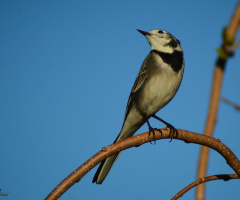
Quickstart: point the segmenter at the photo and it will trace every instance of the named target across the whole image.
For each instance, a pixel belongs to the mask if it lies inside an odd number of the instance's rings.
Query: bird
[[[170,124],[158,117],[156,113],[165,106],[172,100],[179,88],[182,81],[185,63],[183,51],[180,44],[180,41],[167,31],[163,30],[153,30],[148,32],[137,29],[137,30],[146,37],[151,47],[151,51],[144,60],[136,79],[131,90],[127,105],[123,124],[120,132],[114,143],[132,136],[146,121],[149,128],[149,134],[153,131],[153,137],[155,133],[148,120],[152,117],[159,120],[165,124],[170,128],[170,134],[176,132],[176,129]],[[98,184],[102,184],[121,152],[118,152],[102,161],[95,174],[92,182]]]

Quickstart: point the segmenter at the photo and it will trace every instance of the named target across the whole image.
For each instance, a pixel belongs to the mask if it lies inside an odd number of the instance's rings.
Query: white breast
[[[143,90],[142,94],[140,98],[140,108],[139,106],[140,111],[149,116],[153,115],[163,107],[173,98],[177,91],[181,82],[183,69],[181,72],[177,73],[172,70],[167,64],[161,63],[160,70],[155,74],[151,75],[149,80],[145,86]]]

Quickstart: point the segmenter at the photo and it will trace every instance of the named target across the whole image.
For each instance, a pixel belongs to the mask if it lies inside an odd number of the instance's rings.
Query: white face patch
[[[149,32],[149,35],[146,35],[147,38],[151,46],[151,49],[154,50],[160,51],[168,53],[172,53],[174,50],[175,49],[182,50],[177,39],[169,33],[167,31],[161,30],[153,30]]]

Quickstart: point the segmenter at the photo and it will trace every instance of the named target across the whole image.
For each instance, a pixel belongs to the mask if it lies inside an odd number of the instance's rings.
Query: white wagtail
[[[131,136],[146,122],[147,122],[149,129],[149,135],[152,131],[154,135],[154,130],[150,125],[148,121],[151,116],[159,120],[168,126],[171,130],[176,131],[176,129],[170,124],[156,116],[155,113],[168,104],[175,95],[179,87],[182,80],[184,69],[184,60],[183,51],[180,45],[180,41],[178,40],[172,35],[166,31],[162,30],[153,30],[149,32],[138,30],[141,33],[147,38],[151,46],[151,50],[143,62],[130,94],[127,106],[123,125],[121,131],[116,139],[114,143]],[[93,183],[101,184],[103,182],[120,153],[120,152],[113,155],[104,160],[100,165],[93,179]]]

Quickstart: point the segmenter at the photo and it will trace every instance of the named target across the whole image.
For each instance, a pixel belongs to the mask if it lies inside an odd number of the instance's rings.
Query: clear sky
[[[155,1],[151,0],[129,1],[102,1],[52,0],[32,1],[0,0],[0,131],[1,145],[0,186],[1,192],[9,193],[9,197],[0,197],[5,200],[22,199],[43,199],[70,173],[105,146],[110,145],[115,139],[121,129],[127,101],[131,88],[142,63],[150,50],[147,40],[136,29],[147,31],[154,29],[163,29],[168,31],[181,41],[186,63],[183,81],[177,95],[170,103],[157,114],[177,128],[203,133],[207,111],[213,71],[217,55],[216,50],[220,45],[222,28],[227,25],[237,2],[236,0],[202,1]],[[138,148],[133,148],[122,153],[102,186],[91,183],[96,167],[59,199],[67,200],[86,199],[139,199],[170,199],[181,189],[196,179],[196,169],[200,146],[175,140],[160,140],[156,145],[146,144]],[[224,103],[221,103],[214,136],[230,147],[236,155],[240,158],[240,113]],[[240,50],[235,57],[228,61],[221,95],[239,104],[240,100],[239,82],[240,66]],[[207,182],[207,199],[238,199],[240,180]],[[218,153],[211,151],[208,175],[227,173],[235,173]],[[193,199],[196,190],[192,190],[180,199]],[[165,127],[162,123],[152,119],[151,124],[155,127]],[[145,124],[137,133],[147,132],[148,128]]]

